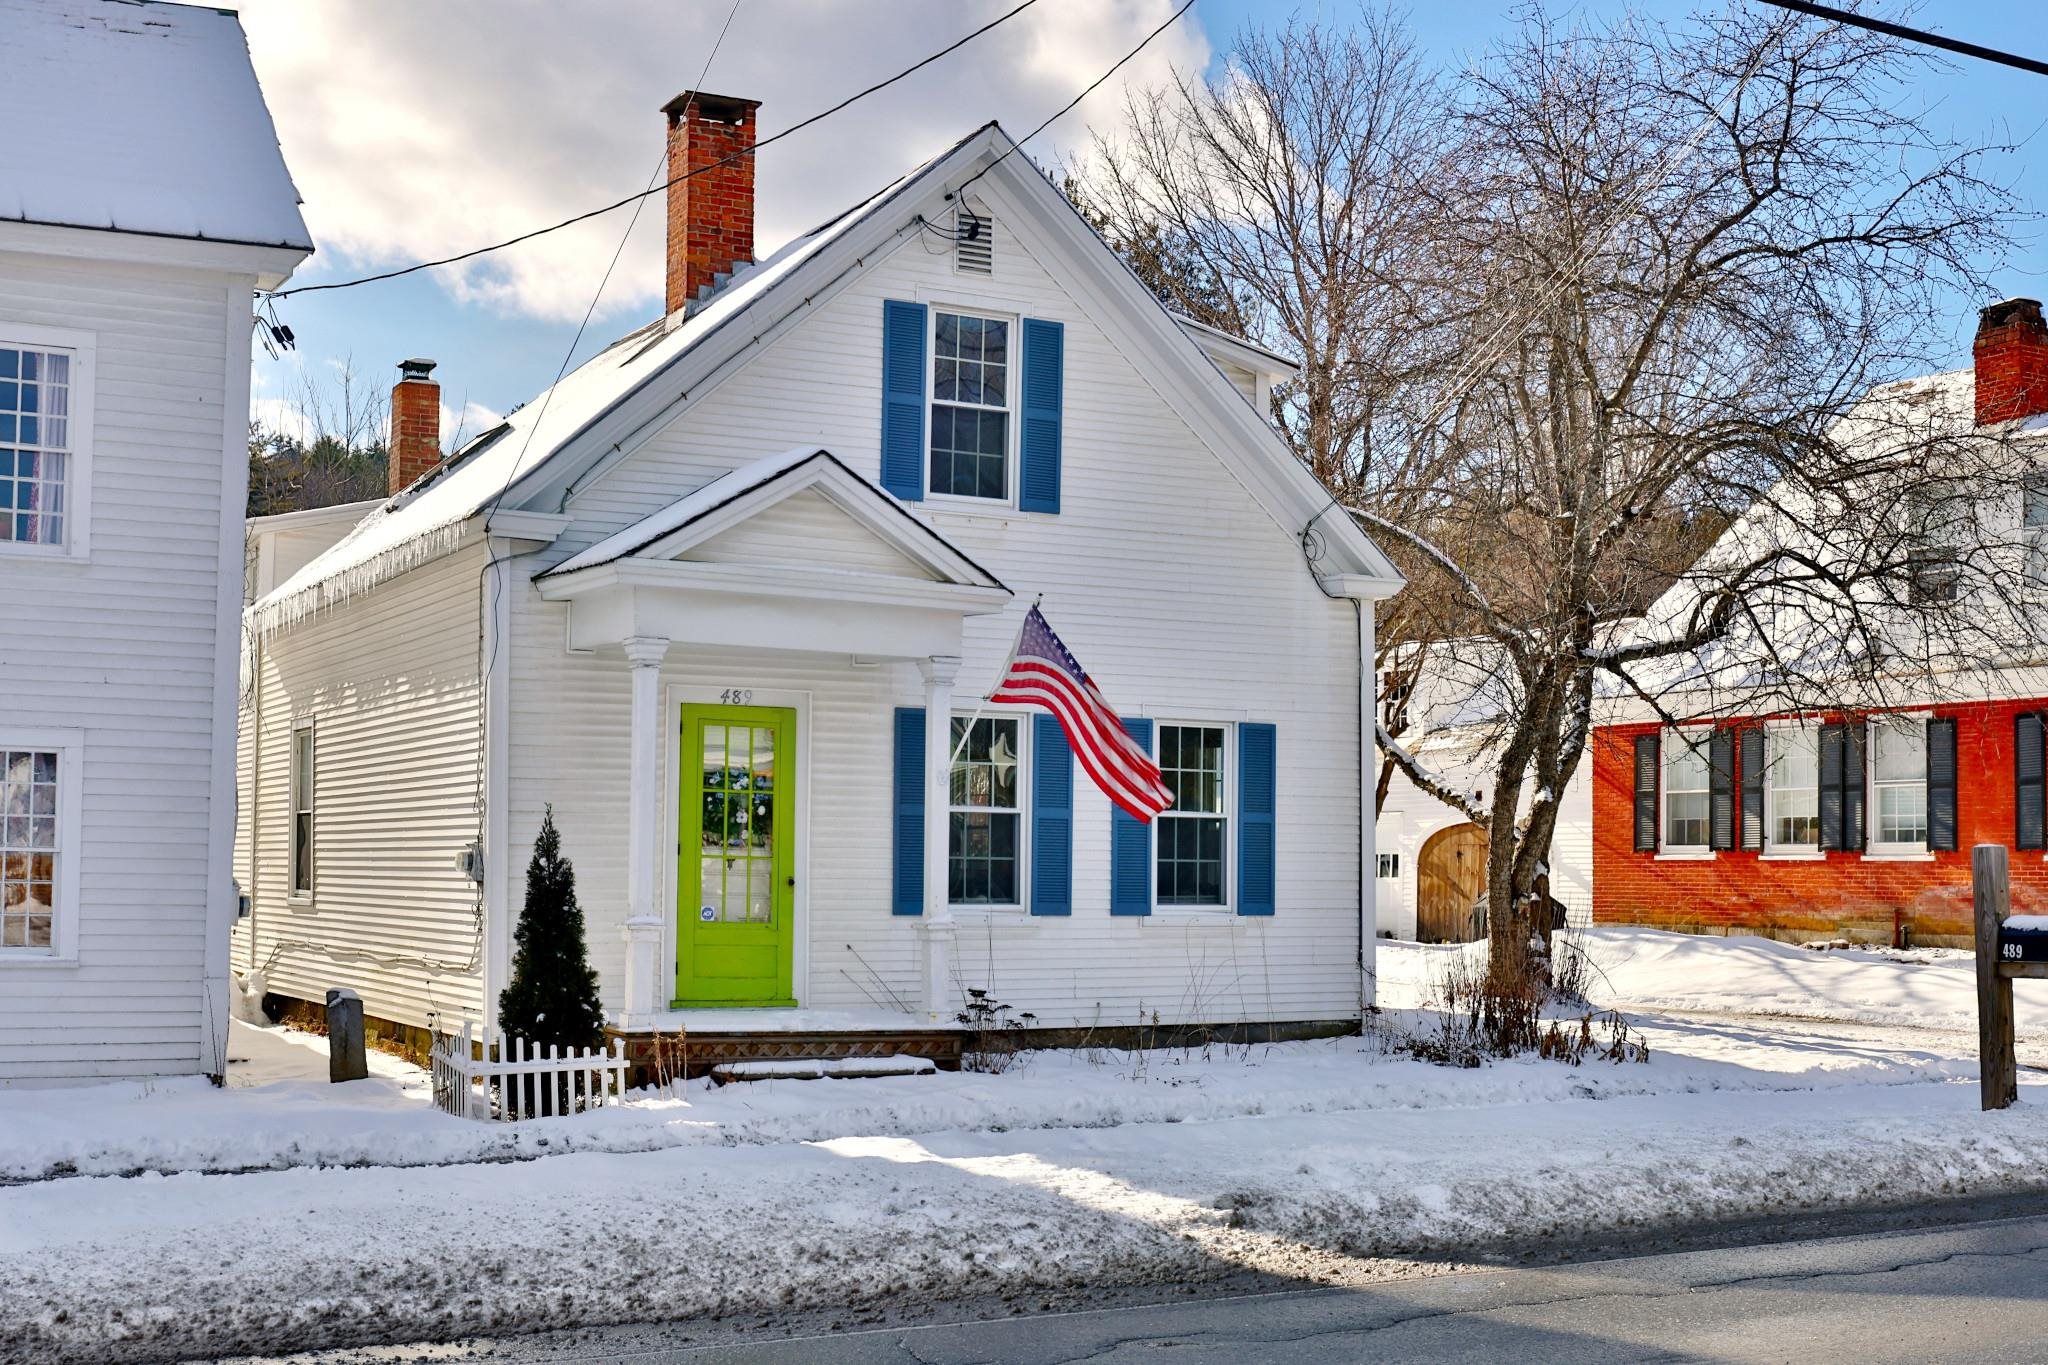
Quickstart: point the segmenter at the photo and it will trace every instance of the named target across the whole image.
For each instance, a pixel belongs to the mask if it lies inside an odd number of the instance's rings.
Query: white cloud
[[[254,60],[319,247],[350,273],[454,253],[538,227],[645,187],[662,157],[662,103],[697,81],[727,5],[585,6],[526,0],[488,5],[246,0],[241,9]],[[1174,0],[1043,0],[930,68],[761,154],[757,172],[760,252],[849,205],[992,117],[1021,136],[1105,70],[1172,11]],[[743,0],[702,84],[713,91],[762,99],[761,135],[771,135],[943,46],[1006,9],[1011,0],[896,0],[880,5],[824,0]],[[456,298],[547,320],[580,319],[622,233],[629,209],[439,274]],[[1127,83],[1150,83],[1208,60],[1208,46],[1191,12],[1030,150],[1042,157],[1083,142],[1088,121],[1110,118]],[[606,293],[603,313],[648,312],[661,295],[661,203],[651,198]]]

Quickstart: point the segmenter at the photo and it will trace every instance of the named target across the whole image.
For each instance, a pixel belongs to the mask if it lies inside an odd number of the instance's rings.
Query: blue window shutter
[[[881,457],[881,482],[886,490],[901,500],[923,500],[923,488],[927,311],[923,304],[889,299],[884,303],[883,398]]]
[[[894,763],[893,912],[898,915],[918,915],[922,913],[925,839],[925,709],[904,707],[895,710]]]
[[[1237,914],[1243,915],[1272,915],[1275,910],[1276,822],[1276,727],[1270,723],[1246,723],[1238,725],[1239,761],[1238,791],[1239,847]]]
[[[1151,914],[1154,877],[1151,828],[1112,804],[1110,911],[1112,915],[1144,916]],[[1124,718],[1122,723],[1128,735],[1149,753],[1153,748],[1153,722],[1148,718]]]
[[[1074,760],[1060,721],[1050,713],[1033,716],[1032,753],[1033,768],[1030,914],[1037,915],[1071,915],[1072,805]]]
[[[1027,512],[1059,513],[1060,507],[1063,383],[1063,323],[1027,318],[1022,320],[1023,355],[1021,373],[1022,422],[1020,443],[1021,457],[1019,508]]]

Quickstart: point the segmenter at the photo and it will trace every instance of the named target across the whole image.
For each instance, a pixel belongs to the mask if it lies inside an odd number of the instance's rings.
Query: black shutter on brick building
[[[2048,792],[2044,792],[2044,737],[2042,712],[2026,712],[2015,716],[2016,825],[2015,842],[2019,849],[2041,849],[2044,845],[2044,810],[2048,810]]]
[[[1709,846],[1717,851],[1733,848],[1735,831],[1734,766],[1734,733],[1731,727],[1721,725],[1713,731],[1708,744],[1709,774]]]
[[[1634,846],[1636,851],[1654,852],[1657,847],[1657,815],[1659,770],[1659,738],[1655,735],[1642,735],[1634,739]]]
[[[1957,780],[1956,723],[1953,718],[1938,717],[1927,720],[1925,729],[1926,771],[1927,842],[1930,850],[1954,851],[1957,847]]]
[[[1765,748],[1763,727],[1751,723],[1740,730],[1738,767],[1740,790],[1740,847],[1746,850],[1761,850],[1763,845]]]

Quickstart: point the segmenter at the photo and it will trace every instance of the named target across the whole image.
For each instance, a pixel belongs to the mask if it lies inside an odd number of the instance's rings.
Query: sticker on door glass
[[[716,920],[717,914],[715,907],[708,905],[703,905],[700,910],[700,920],[706,922],[712,922]]]

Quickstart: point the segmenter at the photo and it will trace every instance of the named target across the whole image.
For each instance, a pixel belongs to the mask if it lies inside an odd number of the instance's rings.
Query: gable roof
[[[454,548],[463,522],[489,509],[555,510],[751,349],[780,335],[782,327],[926,223],[922,214],[888,211],[976,175],[997,178],[1020,195],[1044,235],[1035,240],[1084,264],[1090,279],[1074,294],[1113,307],[1143,334],[1151,377],[1199,432],[1215,431],[1228,467],[1292,536],[1315,522],[1323,552],[1313,572],[1391,594],[1402,583],[1400,572],[1349,517],[1325,517],[1334,505],[1328,493],[1211,362],[1205,352],[1026,157],[1007,155],[1017,146],[999,126],[990,122],[848,211],[746,268],[698,307],[648,325],[601,352],[391,502],[255,606],[257,629],[269,630]]]
[[[6,56],[0,101],[0,218],[26,222],[309,250],[313,247],[234,11],[139,0],[0,0],[0,31]]]
[[[798,447],[731,470],[674,503],[579,552],[540,577],[562,576],[650,551],[669,558],[807,489],[816,489],[874,535],[906,557],[950,581],[1006,590],[1005,585],[886,491],[864,479],[823,448]]]

